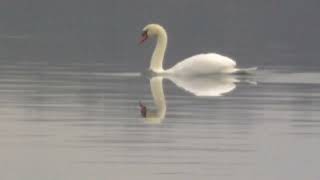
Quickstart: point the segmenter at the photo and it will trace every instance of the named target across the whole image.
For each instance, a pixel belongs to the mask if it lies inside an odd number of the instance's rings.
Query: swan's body
[[[225,56],[213,53],[201,54],[195,55],[184,60],[178,63],[170,69],[166,70],[163,69],[163,62],[166,49],[167,45],[167,34],[164,28],[157,24],[148,24],[143,30],[142,38],[141,42],[143,42],[149,37],[157,37],[157,43],[151,59],[149,70],[157,74],[180,75],[192,75],[215,74],[220,74],[243,73],[249,73],[257,68],[244,69],[240,69],[236,68],[236,62],[230,58]]]
[[[184,60],[178,63],[174,66],[166,71],[167,73],[179,75],[196,75],[218,73],[233,73],[236,71],[235,66],[236,66],[236,62],[229,58],[218,54],[213,53],[209,53],[207,54],[201,54],[195,55]]]

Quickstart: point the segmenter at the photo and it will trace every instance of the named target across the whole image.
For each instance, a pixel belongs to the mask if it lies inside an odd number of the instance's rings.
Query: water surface
[[[164,79],[162,83],[166,109],[164,118],[155,122],[151,122],[141,116],[138,104],[140,100],[151,111],[156,111],[148,78],[134,72],[112,73],[114,69],[126,69],[117,64],[81,63],[49,65],[41,62],[15,63],[6,62],[1,64],[0,73],[0,145],[1,179],[128,179],[192,179],[196,178],[205,179],[317,179],[320,160],[317,154],[320,149],[320,89],[319,74],[308,69],[299,71],[289,67],[278,68],[274,67],[258,71],[257,75],[248,80],[232,83],[235,87],[219,96],[198,96],[178,86],[172,81]],[[221,88],[224,82],[216,82],[216,88]]]

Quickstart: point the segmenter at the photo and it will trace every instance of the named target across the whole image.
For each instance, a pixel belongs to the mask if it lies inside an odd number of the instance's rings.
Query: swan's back
[[[199,75],[204,74],[225,73],[231,73],[235,71],[236,62],[230,58],[217,54],[213,53],[210,53],[206,54],[201,54],[195,55],[184,60],[178,63],[167,71],[171,73],[178,75]]]

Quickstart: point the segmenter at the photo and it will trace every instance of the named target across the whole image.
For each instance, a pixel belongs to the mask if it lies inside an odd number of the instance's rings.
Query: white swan
[[[213,53],[201,54],[195,55],[184,60],[178,63],[170,69],[164,70],[163,67],[163,62],[166,49],[167,45],[167,34],[164,28],[157,24],[149,24],[144,27],[140,43],[142,43],[150,37],[154,37],[157,38],[157,43],[151,59],[149,70],[156,74],[177,75],[181,75],[185,76],[189,75],[218,74],[244,73],[249,73],[257,69],[256,68],[240,69],[236,68],[236,62],[230,58],[217,54]]]

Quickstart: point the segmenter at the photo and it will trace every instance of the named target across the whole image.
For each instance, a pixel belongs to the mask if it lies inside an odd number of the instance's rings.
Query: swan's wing
[[[180,62],[170,69],[170,71],[172,71],[177,74],[206,74],[215,73],[228,72],[231,70],[233,70],[236,65],[236,62],[230,58],[217,54],[213,53],[209,53],[207,54],[201,54],[195,55],[184,60]]]

